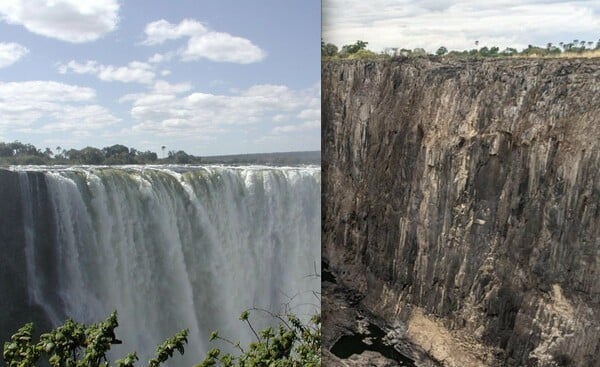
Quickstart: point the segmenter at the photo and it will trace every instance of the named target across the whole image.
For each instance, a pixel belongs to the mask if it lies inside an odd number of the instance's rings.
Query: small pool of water
[[[377,325],[369,324],[367,333],[342,336],[334,345],[330,351],[339,358],[345,359],[349,358],[352,354],[360,354],[366,351],[372,351],[377,352],[389,359],[398,362],[398,366],[416,367],[413,360],[399,352],[392,346],[385,344],[382,340],[385,334]]]

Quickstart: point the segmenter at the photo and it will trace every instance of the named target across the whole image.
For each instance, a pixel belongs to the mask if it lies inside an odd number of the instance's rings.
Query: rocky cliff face
[[[422,346],[447,365],[462,365],[450,356],[444,357],[430,338],[420,332],[419,322],[434,322],[456,342],[475,351],[473,365],[544,366],[559,365],[600,366],[600,59],[525,59],[438,61],[424,59],[382,62],[328,62],[323,65],[322,81],[323,151],[323,254],[345,284],[364,293],[363,305],[391,322],[404,324],[405,337]]]
[[[51,256],[47,248],[53,244],[53,234],[49,229],[49,222],[53,219],[46,216],[36,216],[36,226],[24,226],[24,219],[27,215],[34,216],[32,212],[26,213],[28,209],[23,206],[22,191],[18,173],[0,169],[0,296],[0,345],[9,340],[12,335],[27,322],[34,322],[37,332],[48,330],[52,324],[43,309],[29,300],[27,266],[25,242],[27,236],[36,231],[48,234],[48,236],[32,239],[44,257]],[[48,205],[43,176],[38,173],[33,172],[28,173],[35,199],[34,205],[40,208],[44,208]],[[50,269],[49,275],[60,271],[60,269]],[[52,276],[48,276],[45,282],[53,282]]]

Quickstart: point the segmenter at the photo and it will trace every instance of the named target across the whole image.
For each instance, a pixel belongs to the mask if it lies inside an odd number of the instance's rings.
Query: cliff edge
[[[363,293],[362,306],[393,324],[402,324],[403,336],[427,351],[445,366],[600,366],[600,59],[507,59],[461,60],[409,59],[390,61],[332,61],[323,63],[322,84],[323,255],[345,286]],[[456,360],[457,349],[444,350],[444,342],[456,343],[475,359]]]

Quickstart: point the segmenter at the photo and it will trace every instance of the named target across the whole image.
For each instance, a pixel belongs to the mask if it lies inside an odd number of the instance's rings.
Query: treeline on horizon
[[[169,151],[167,156],[160,160],[157,153],[149,151],[140,151],[123,145],[117,144],[100,149],[92,147],[87,147],[80,149],[68,149],[58,146],[53,150],[48,147],[42,150],[31,144],[15,141],[10,143],[4,142],[0,142],[0,164],[19,165],[43,165],[47,164],[58,165],[80,164],[101,165],[140,164],[165,163],[194,163],[197,158],[182,151]]]
[[[409,49],[392,47],[384,49],[381,53],[375,53],[367,48],[368,42],[357,40],[354,44],[343,45],[340,49],[334,44],[321,41],[321,54],[324,59],[384,59],[398,57],[428,57],[433,56],[453,58],[482,57],[486,58],[505,57],[567,57],[590,56],[600,56],[600,39],[597,41],[588,41],[575,39],[571,42],[561,42],[557,45],[548,42],[545,46],[538,46],[530,45],[519,52],[517,49],[508,47],[502,50],[496,46],[485,46],[479,47],[479,41],[475,41],[475,48],[468,50],[454,50],[450,51],[444,46],[440,46],[434,54],[428,52],[422,48]]]
[[[0,142],[0,166],[19,165],[118,165],[141,164],[261,164],[283,165],[304,164],[320,164],[320,152],[297,152],[248,154],[200,157],[189,154],[182,150],[165,152],[163,147],[163,157],[159,158],[157,153],[150,151],[140,151],[123,145],[117,144],[100,149],[92,147],[87,147],[80,149],[68,149],[58,146],[53,150],[47,146],[44,150],[39,149],[33,145],[16,141],[12,142]]]

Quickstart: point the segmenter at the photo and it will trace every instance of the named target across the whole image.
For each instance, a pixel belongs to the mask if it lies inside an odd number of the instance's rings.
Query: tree
[[[500,55],[505,56],[512,56],[517,54],[518,53],[517,49],[513,48],[505,48],[500,54]]]
[[[365,49],[368,44],[368,42],[360,41],[362,40],[357,40],[354,44],[348,45],[344,45],[342,48],[341,53],[346,54],[352,54],[356,53],[361,50]]]
[[[399,51],[399,55],[402,56],[407,57],[411,55],[412,54],[412,50],[410,49],[403,48]]]
[[[87,147],[80,150],[78,156],[79,163],[83,164],[98,165],[104,163],[104,155],[102,151],[96,148],[91,147]]]
[[[427,56],[427,53],[425,49],[421,48],[415,48],[414,50],[413,48],[411,55],[415,57],[423,57]]]
[[[337,55],[338,51],[338,47],[335,44],[329,43],[326,44],[322,42],[321,45],[321,55],[325,57],[331,57]]]
[[[443,56],[448,53],[448,49],[444,46],[442,46],[436,51],[436,55],[441,56]]]
[[[192,162],[192,157],[183,151],[181,150],[180,150],[176,152],[174,151],[170,151],[168,155],[169,159],[173,162],[179,164],[187,164]]]
[[[12,148],[9,144],[4,143],[0,143],[0,157],[12,157],[14,153],[14,152]]]
[[[104,153],[106,158],[108,158],[114,156],[124,155],[129,154],[129,148],[123,145],[119,144],[116,144],[111,146],[103,148],[102,150]]]
[[[117,313],[113,312],[105,321],[87,326],[68,319],[62,326],[41,335],[38,343],[32,344],[34,324],[30,323],[19,329],[17,333],[12,336],[11,341],[4,344],[3,357],[8,367],[33,367],[45,359],[53,367],[108,367],[110,363],[106,355],[110,349],[112,345],[122,343],[116,338],[114,330],[118,327]],[[156,357],[147,362],[148,367],[157,367],[173,356],[175,350],[183,354],[187,339],[188,329],[179,332],[156,348]],[[133,367],[138,358],[134,351],[122,359],[115,361],[114,367]]]
[[[221,337],[216,330],[210,335],[210,341],[219,339],[228,343],[239,350],[241,354],[237,356],[228,353],[222,354],[220,350],[215,348],[208,352],[207,357],[197,367],[234,367],[255,366],[260,367],[264,366],[293,367],[317,367],[321,365],[321,322],[320,315],[316,314],[308,322],[304,323],[294,315],[290,314],[282,316],[273,314],[267,311],[255,309],[256,310],[266,312],[281,321],[276,329],[269,327],[257,333],[249,320],[249,311],[242,312],[240,320],[246,323],[255,335],[256,341],[252,343],[245,349],[241,347],[239,342],[235,343],[226,338]]]
[[[148,151],[144,151],[146,152],[139,152],[136,156],[136,163],[140,163],[142,164],[155,162],[158,158],[157,154],[154,152]]]
[[[373,59],[377,58],[377,54],[369,50],[365,49],[362,49],[357,52],[350,55],[348,59]]]
[[[116,144],[109,147],[106,147],[102,149],[105,157],[104,164],[131,164],[135,163],[135,160],[137,151],[131,147],[131,149],[123,145],[119,144]]]

